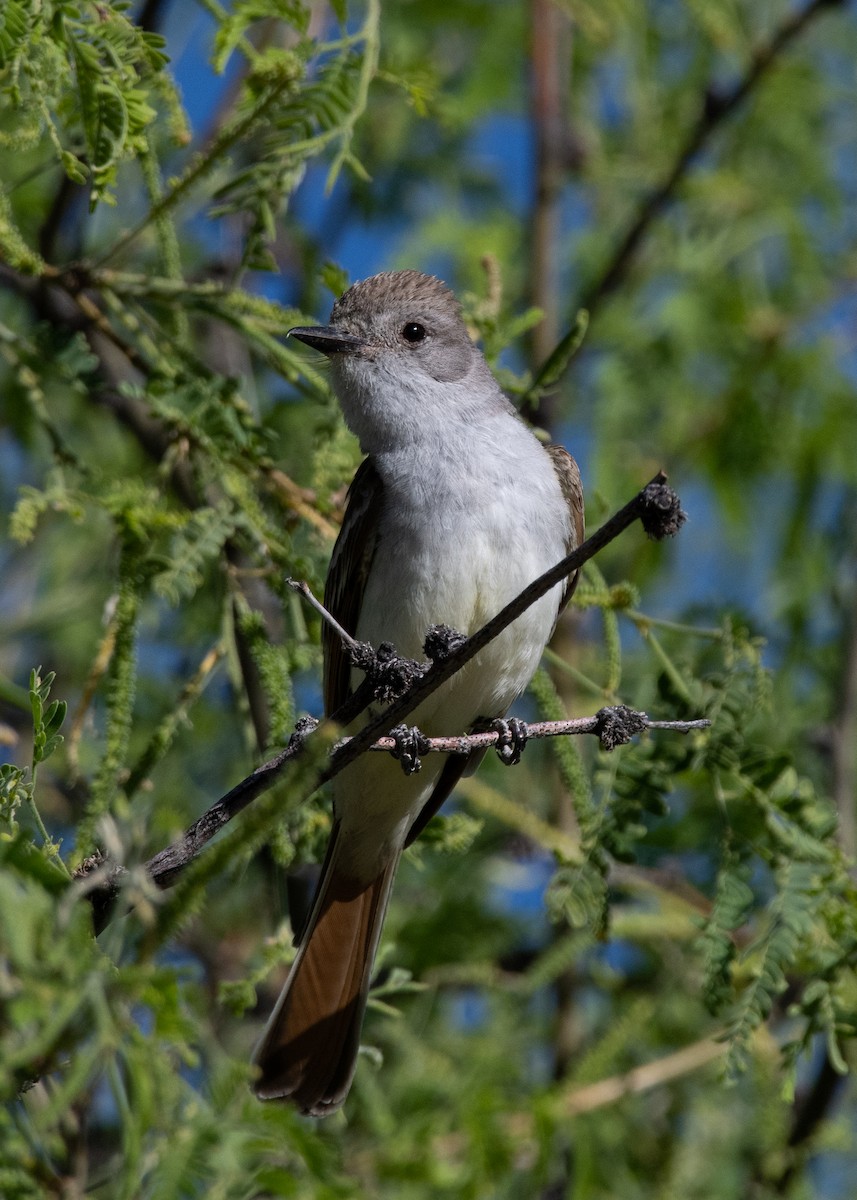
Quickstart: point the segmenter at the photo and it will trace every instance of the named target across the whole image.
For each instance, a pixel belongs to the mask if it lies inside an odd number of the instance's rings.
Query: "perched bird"
[[[441,281],[413,270],[376,275],[352,286],[333,306],[328,326],[294,328],[289,333],[329,357],[334,388],[346,421],[366,455],[351,484],[342,528],[334,547],[325,590],[325,606],[348,632],[374,646],[388,640],[401,655],[420,659],[427,629],[440,622],[468,635],[483,625],[524,587],[578,545],[583,537],[583,498],[577,465],[562,447],[541,445],[504,396],[464,324],[456,297]],[[333,779],[333,829],[315,898],[286,984],[254,1055],[260,1098],[288,1098],[305,1113],[321,1117],[341,1107],[353,1079],[372,969],[393,881],[403,850],[435,814],[469,764],[465,756],[429,755],[420,772],[407,776],[388,755],[364,754]],[[502,717],[532,678],[574,579],[545,595],[422,704],[409,718],[428,736],[463,733],[477,723]],[[324,628],[324,709],[333,714],[360,681],[334,633]]]

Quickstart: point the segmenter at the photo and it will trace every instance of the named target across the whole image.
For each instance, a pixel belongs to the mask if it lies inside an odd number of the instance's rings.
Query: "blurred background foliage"
[[[857,14],[853,3],[707,0],[314,4],[294,0],[116,3],[6,0],[0,11],[0,578],[0,1193],[10,1197],[297,1197],[850,1198],[855,1192],[853,1061],[857,762],[857,362],[855,358]],[[665,466],[691,517],[679,539],[661,547],[629,531],[588,570],[521,715],[583,714],[619,700],[661,717],[711,717],[710,735],[657,735],[608,755],[589,744],[533,745],[513,772],[489,761],[409,855],[394,899],[358,1078],[344,1114],[320,1124],[250,1097],[247,1061],[292,954],[288,898],[297,916],[330,822],[324,796],[309,797],[322,750],[243,815],[172,890],[158,894],[140,866],[286,739],[299,713],[320,711],[318,622],[283,581],[304,577],[318,592],[359,450],[344,430],[319,363],[282,340],[289,325],[323,317],[347,280],[402,265],[440,273],[462,296],[474,334],[527,416],[575,451],[584,473],[590,529]],[[77,865],[96,847],[127,867],[123,909],[96,941]]]

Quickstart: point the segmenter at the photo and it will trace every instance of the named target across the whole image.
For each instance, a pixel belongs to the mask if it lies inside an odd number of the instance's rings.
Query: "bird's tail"
[[[260,1074],[253,1087],[261,1099],[288,1098],[308,1115],[325,1116],[337,1110],[343,1103],[353,1080],[373,963],[401,851],[395,852],[376,877],[367,884],[348,878],[337,865],[337,832],[335,828],[310,917],[285,986],[253,1057]]]

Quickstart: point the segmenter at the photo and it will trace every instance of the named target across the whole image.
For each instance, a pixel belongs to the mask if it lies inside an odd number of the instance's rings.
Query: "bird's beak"
[[[312,326],[308,327],[295,327],[288,330],[288,335],[296,338],[327,355],[339,353],[357,353],[367,345],[366,340],[360,337],[331,326]]]

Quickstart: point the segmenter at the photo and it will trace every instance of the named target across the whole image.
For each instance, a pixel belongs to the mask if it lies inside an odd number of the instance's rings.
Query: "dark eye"
[[[423,340],[426,336],[426,330],[423,325],[415,322],[410,322],[403,327],[401,333],[403,338],[410,343],[417,343]]]

